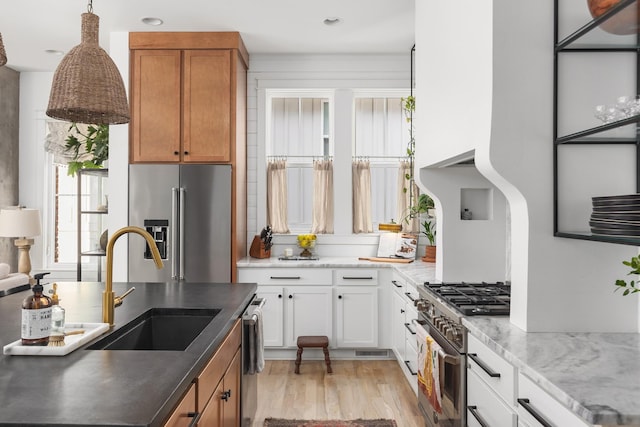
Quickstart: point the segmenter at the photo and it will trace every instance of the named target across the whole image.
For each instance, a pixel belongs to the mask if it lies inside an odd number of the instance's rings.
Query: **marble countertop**
[[[220,312],[184,351],[148,351],[88,350],[84,346],[65,356],[52,357],[0,355],[0,425],[60,426],[93,425],[129,427],[160,426],[178,402],[193,380],[202,370],[255,293],[256,284],[183,283],[114,283],[114,290],[118,296],[134,285],[136,289],[115,312],[115,331],[151,307],[220,308]],[[61,305],[66,309],[66,323],[101,322],[103,284],[97,283],[75,283],[57,283]],[[24,291],[0,298],[0,348],[20,337],[21,301],[32,292]],[[45,285],[46,293],[52,285]]]
[[[640,425],[640,334],[628,333],[527,333],[510,323],[508,317],[465,317],[462,322],[470,332],[575,413],[590,423],[597,425]]]

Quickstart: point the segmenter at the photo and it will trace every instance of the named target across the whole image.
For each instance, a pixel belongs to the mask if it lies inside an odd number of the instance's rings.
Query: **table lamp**
[[[0,210],[0,237],[6,237],[17,238],[14,242],[15,246],[19,249],[18,272],[28,275],[30,280],[31,263],[29,253],[30,248],[34,243],[33,237],[41,235],[41,225],[39,213],[38,209],[28,209],[20,207],[10,208]]]

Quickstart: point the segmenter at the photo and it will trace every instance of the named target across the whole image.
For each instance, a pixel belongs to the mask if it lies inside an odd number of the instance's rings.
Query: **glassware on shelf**
[[[622,96],[618,97],[615,104],[607,105],[602,104],[595,107],[595,117],[605,123],[609,123],[635,116],[640,114],[640,95],[634,96]]]

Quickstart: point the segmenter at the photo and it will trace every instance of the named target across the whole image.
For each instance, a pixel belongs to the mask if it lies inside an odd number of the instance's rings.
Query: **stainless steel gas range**
[[[418,404],[428,427],[466,427],[466,370],[467,332],[461,321],[464,316],[487,315],[508,315],[510,308],[510,286],[502,282],[486,283],[451,282],[437,283],[425,282],[423,286],[418,287],[419,299],[415,301],[419,314],[419,368],[418,379],[419,383]]]

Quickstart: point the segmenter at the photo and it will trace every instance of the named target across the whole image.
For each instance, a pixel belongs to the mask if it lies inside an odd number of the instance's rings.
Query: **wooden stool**
[[[298,345],[297,357],[295,363],[295,374],[300,374],[299,369],[301,362],[301,358],[303,351],[304,347],[318,348],[322,348],[324,353],[325,361],[327,368],[327,373],[332,374],[331,362],[328,349],[329,341],[327,336],[299,336],[297,339],[297,347]]]

